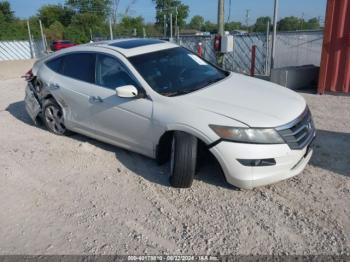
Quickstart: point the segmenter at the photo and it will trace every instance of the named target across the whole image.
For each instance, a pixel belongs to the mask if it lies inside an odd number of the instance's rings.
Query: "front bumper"
[[[290,178],[299,174],[302,172],[311,158],[313,151],[310,145],[301,150],[291,150],[287,144],[269,145],[244,144],[222,141],[210,149],[211,151],[219,162],[222,168],[228,183],[243,189],[249,189],[274,183]],[[242,165],[237,159],[270,159],[275,158],[276,165],[270,166],[263,166],[259,167],[247,166]]]

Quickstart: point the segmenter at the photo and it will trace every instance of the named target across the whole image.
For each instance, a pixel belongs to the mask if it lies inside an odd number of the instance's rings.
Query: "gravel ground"
[[[318,130],[315,153],[310,164],[300,176],[276,184],[248,191],[240,191],[226,183],[218,167],[211,160],[202,167],[191,189],[182,190],[169,187],[166,166],[158,167],[154,161],[133,153],[77,135],[66,137],[55,136],[44,129],[33,125],[25,111],[23,102],[25,82],[17,76],[24,73],[30,68],[31,60],[12,63],[0,63],[0,232],[0,254],[218,254],[350,254],[350,96],[343,96],[302,94],[309,102]]]

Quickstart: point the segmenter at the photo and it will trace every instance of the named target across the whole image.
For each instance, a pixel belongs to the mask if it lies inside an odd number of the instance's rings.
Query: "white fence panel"
[[[39,58],[43,56],[44,55],[43,48],[41,41],[34,41],[33,44],[33,57],[32,57],[30,48],[29,41],[0,41],[0,61],[13,60],[22,60],[34,58]]]

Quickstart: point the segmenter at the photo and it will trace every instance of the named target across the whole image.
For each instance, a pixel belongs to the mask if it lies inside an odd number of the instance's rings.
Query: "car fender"
[[[166,128],[166,131],[180,131],[185,132],[194,136],[198,139],[205,143],[207,145],[211,143],[211,140],[209,136],[208,136],[203,132],[191,126],[185,124],[175,123],[173,124],[168,124]]]

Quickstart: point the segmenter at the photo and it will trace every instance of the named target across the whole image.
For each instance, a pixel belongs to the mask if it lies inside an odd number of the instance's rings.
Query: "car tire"
[[[172,141],[170,165],[170,183],[173,187],[180,188],[188,188],[192,186],[193,180],[195,175],[197,155],[197,148],[198,142],[197,138],[191,135],[184,132],[174,132],[173,140]]]
[[[64,136],[62,135],[67,135],[70,133],[66,128],[64,124],[64,119],[63,112],[61,108],[55,100],[50,98],[44,101],[42,115],[43,121],[47,129],[54,134]]]

